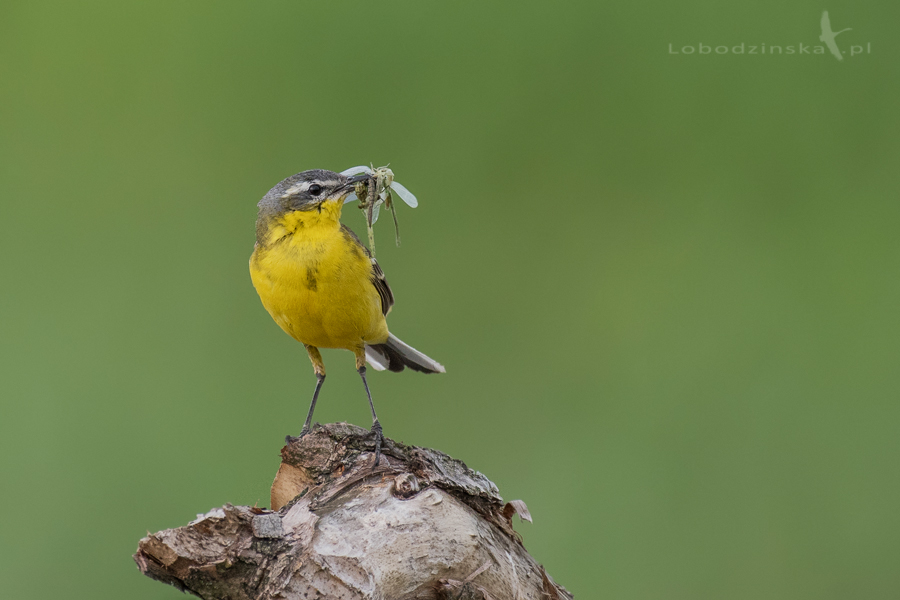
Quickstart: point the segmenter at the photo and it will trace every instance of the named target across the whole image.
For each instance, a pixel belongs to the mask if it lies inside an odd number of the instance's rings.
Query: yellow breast
[[[382,343],[387,340],[388,330],[381,308],[381,299],[371,281],[371,261],[360,246],[340,228],[340,202],[326,202],[320,210],[290,212],[272,221],[268,227],[266,239],[257,244],[250,261],[251,278],[265,308],[284,331],[302,343],[322,348],[360,349],[365,343]]]

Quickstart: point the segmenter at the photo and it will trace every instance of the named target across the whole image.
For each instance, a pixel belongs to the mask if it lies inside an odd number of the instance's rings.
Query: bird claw
[[[287,446],[298,441],[310,432],[310,429],[305,426],[297,437],[288,435],[285,438],[285,442]]]
[[[381,450],[383,443],[383,432],[380,424],[376,419],[370,431],[375,434],[375,455],[373,467],[377,467],[380,461],[381,454]]]

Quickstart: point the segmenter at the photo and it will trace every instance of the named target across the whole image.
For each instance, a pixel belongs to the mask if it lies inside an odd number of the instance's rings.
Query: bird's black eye
[[[318,184],[312,184],[308,189],[309,193],[314,196],[318,196],[322,191],[322,187]]]

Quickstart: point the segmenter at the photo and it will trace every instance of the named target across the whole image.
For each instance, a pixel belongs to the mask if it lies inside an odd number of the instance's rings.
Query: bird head
[[[260,244],[269,238],[269,228],[279,223],[286,224],[295,223],[303,219],[305,215],[312,211],[316,211],[336,220],[340,218],[340,210],[347,196],[353,191],[356,183],[369,177],[365,174],[350,177],[331,171],[317,169],[305,171],[289,177],[280,182],[271,189],[258,204],[257,240]]]
[[[285,179],[272,188],[259,203],[260,210],[269,213],[283,213],[295,211],[307,211],[317,209],[326,202],[335,202],[342,204],[347,195],[354,191],[354,186],[357,181],[365,179],[365,175],[350,177],[331,171],[317,169],[302,172]]]

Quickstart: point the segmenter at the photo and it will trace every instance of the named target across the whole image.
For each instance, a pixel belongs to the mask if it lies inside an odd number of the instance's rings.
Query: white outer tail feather
[[[383,355],[370,346],[366,345],[365,350],[366,360],[376,371],[384,371],[387,367],[387,357]]]
[[[392,334],[389,333],[388,344],[408,361],[428,369],[441,373],[446,373],[445,368],[438,362],[405,343]],[[367,362],[375,369],[379,371],[385,370],[390,362],[389,358],[374,348],[367,345],[365,348],[366,358]]]

